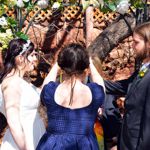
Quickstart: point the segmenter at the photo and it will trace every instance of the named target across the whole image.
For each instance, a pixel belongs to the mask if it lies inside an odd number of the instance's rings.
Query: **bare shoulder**
[[[8,77],[10,78],[5,78],[2,83],[1,86],[3,92],[6,91],[10,91],[8,90],[15,91],[17,90],[20,89],[20,82],[18,78],[14,77]]]
[[[12,108],[16,107],[16,109],[19,105],[19,104],[21,93],[20,83],[18,82],[20,82],[19,78],[13,77],[14,76],[7,78],[6,78],[3,80],[2,85],[2,92],[4,99],[5,103],[5,107],[8,108]]]

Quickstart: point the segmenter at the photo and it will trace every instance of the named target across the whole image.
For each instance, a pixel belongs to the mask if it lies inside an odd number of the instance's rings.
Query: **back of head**
[[[21,55],[27,58],[27,57],[34,49],[34,45],[31,41],[17,38],[18,39],[14,39],[9,42],[8,48],[5,53],[4,62],[4,70],[1,72],[0,77],[0,79],[1,83],[3,79],[6,75],[7,77],[7,74],[11,72],[12,69],[16,69],[17,68],[16,61],[15,61],[17,56],[20,55]]]
[[[66,74],[70,75],[70,76],[74,74],[81,74],[83,73],[85,69],[89,67],[89,58],[88,54],[82,46],[78,44],[73,44],[75,43],[71,44],[63,48],[60,52],[58,56],[58,64],[62,70],[64,70]]]
[[[139,25],[134,29],[134,33],[137,34],[143,38],[145,42],[150,42],[150,22],[147,22],[143,23]]]

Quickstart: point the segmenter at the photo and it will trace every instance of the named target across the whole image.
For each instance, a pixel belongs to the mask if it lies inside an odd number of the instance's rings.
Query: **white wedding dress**
[[[2,94],[1,87],[1,83],[0,85],[0,113],[2,110]]]
[[[31,84],[28,83],[24,80],[20,78],[19,78],[21,86],[21,89],[20,89],[22,92],[20,104],[20,119],[25,135],[28,147],[31,148],[27,150],[35,150],[38,143],[41,137],[44,133],[45,131],[45,127],[43,121],[38,112],[38,109],[40,97],[38,92],[35,87]],[[2,141],[1,147],[0,150],[19,150],[16,144],[13,139],[12,135],[9,129],[9,127],[6,131],[6,132]],[[6,116],[4,109],[4,102],[2,99],[2,113]],[[21,138],[20,140],[22,140]]]

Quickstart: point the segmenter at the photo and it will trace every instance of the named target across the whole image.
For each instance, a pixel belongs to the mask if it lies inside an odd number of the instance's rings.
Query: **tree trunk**
[[[92,39],[93,35],[92,37],[93,25],[93,8],[94,7],[90,6],[86,9],[86,47],[90,47],[89,46],[93,40]]]
[[[96,55],[102,60],[104,60],[106,56],[110,53],[112,49],[118,45],[118,43],[125,39],[127,37],[131,35],[134,27],[135,27],[136,21],[134,17],[130,15],[131,16],[127,15],[123,17],[120,17],[117,21],[113,23],[102,32],[91,44],[87,49],[88,52],[92,55]]]

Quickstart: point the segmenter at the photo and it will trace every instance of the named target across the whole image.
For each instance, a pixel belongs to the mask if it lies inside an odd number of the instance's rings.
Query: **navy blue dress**
[[[92,102],[87,106],[82,108],[72,109],[64,107],[59,105],[54,101],[54,97],[55,91],[59,84],[60,83],[53,82],[49,82],[49,84],[45,85],[43,89],[41,94],[41,98],[43,102],[46,106],[47,107],[48,123],[48,127],[46,132],[41,139],[36,149],[37,150],[98,150],[98,144],[96,138],[96,136],[93,129],[94,128],[94,124],[97,116],[97,111],[98,109],[102,104],[104,100],[104,92],[102,86],[99,85],[95,83],[89,83],[86,85],[90,88],[92,95]],[[84,97],[84,92],[83,94],[83,99]]]

